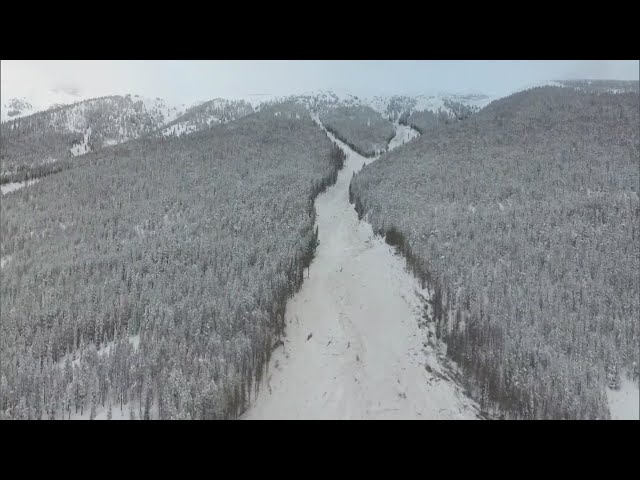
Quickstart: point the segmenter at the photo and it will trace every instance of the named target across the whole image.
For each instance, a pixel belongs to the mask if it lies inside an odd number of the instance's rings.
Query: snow
[[[417,137],[419,134],[416,130],[408,126],[402,125],[395,123],[396,132],[396,136],[390,141],[389,146],[389,151],[400,146]]]
[[[119,401],[112,400],[112,420],[130,420],[130,411],[132,408],[135,414],[135,419],[139,420],[143,414],[143,411],[138,398],[123,405],[121,410]],[[64,419],[77,420],[90,420],[90,401],[88,400],[81,414],[79,409],[76,414],[73,408],[70,416],[65,412]],[[96,415],[95,420],[107,420],[109,403],[107,399],[103,407],[100,403],[96,409]],[[151,409],[150,419],[158,419],[157,401]],[[56,418],[60,418],[58,415]]]
[[[231,98],[231,99],[236,100],[241,100],[245,101],[251,105],[254,109],[264,104],[284,100],[285,97],[271,94],[262,94],[259,93],[255,94],[249,94],[244,96],[240,96]]]
[[[221,123],[221,119],[214,115],[209,115],[205,120],[206,124],[210,126]]]
[[[162,130],[162,135],[166,137],[173,136],[171,135],[179,136],[190,133],[196,130],[196,126],[192,125],[185,121],[186,122],[180,122],[176,124],[169,126]]]
[[[505,97],[521,92],[535,88],[545,87],[549,86],[566,88],[570,88],[557,81],[539,81],[537,82],[528,83],[520,86],[507,92],[504,96]]]
[[[463,394],[459,386],[445,378],[444,370],[438,360],[438,349],[425,350],[426,333],[418,324],[428,292],[422,290],[414,277],[405,270],[405,261],[382,239],[374,235],[370,224],[359,220],[347,196],[351,175],[371,160],[357,154],[328,134],[347,154],[347,159],[335,185],[317,198],[316,205],[320,242],[313,263],[300,291],[289,302],[286,309],[287,328],[283,346],[274,351],[270,365],[257,397],[242,419],[477,419],[477,406]]]
[[[57,105],[64,105],[74,103],[86,99],[86,97],[75,92],[69,92],[61,89],[45,90],[40,90],[32,87],[25,95],[17,96],[15,91],[7,92],[3,90],[2,97],[11,100],[12,97],[19,98],[29,103],[32,107],[23,110],[17,115],[9,117],[8,113],[10,110],[7,105],[8,101],[2,103],[0,117],[2,122],[30,115],[37,112],[46,110]]]
[[[88,144],[91,134],[91,129],[89,126],[84,132],[84,136],[83,141],[79,143],[74,145],[70,150],[71,154],[74,156],[78,156],[89,152],[90,150]]]
[[[109,354],[115,342],[114,341],[110,341],[105,343],[102,347],[98,348],[97,352],[99,356],[105,355]],[[128,340],[135,350],[139,347],[140,341],[140,334],[137,335],[129,336]],[[73,366],[79,365],[80,358],[79,353],[75,353],[72,358],[76,358],[72,362]],[[64,366],[68,355],[64,355],[59,361],[58,359],[58,365],[63,368]]]
[[[173,106],[166,104],[164,100],[160,98],[154,98],[136,95],[131,99],[135,102],[141,101],[143,104],[146,111],[150,113],[156,112],[160,112],[164,118],[163,122],[166,124],[174,120],[185,112],[184,104],[180,107]]]
[[[66,127],[68,131],[72,132],[81,133],[85,132],[86,128],[87,122],[85,115],[86,105],[84,104],[80,104],[70,108],[67,114],[67,122]]]
[[[640,404],[639,385],[625,377],[627,375],[621,375],[621,387],[618,391],[607,388],[606,391],[612,420],[640,420]]]
[[[2,195],[8,194],[21,188],[25,186],[31,185],[39,181],[39,179],[32,179],[30,180],[21,182],[17,182],[7,183],[0,186],[0,191]]]
[[[112,398],[112,420],[130,420],[130,409],[133,407],[136,419],[139,419],[141,414],[139,400],[131,401],[123,405],[121,410],[119,402]],[[88,399],[81,414],[80,410],[76,413],[73,409],[70,416],[70,420],[88,420],[90,416],[90,402]],[[109,400],[106,400],[105,405],[99,405],[96,409],[96,416],[95,420],[107,420]],[[100,356],[109,354],[115,342],[110,341],[97,351]],[[139,335],[129,336],[129,341],[136,351],[139,347],[140,339]],[[151,409],[151,418],[157,418],[157,404]],[[66,361],[66,355],[58,363],[62,368]],[[72,361],[72,365],[79,365],[79,357]],[[69,419],[69,415],[65,411],[64,419]],[[56,418],[60,418],[58,415]]]
[[[426,95],[424,94],[415,96],[416,103],[413,109],[415,111],[431,111],[435,113],[439,112],[440,110],[452,113],[450,109],[445,106],[445,100],[451,100],[461,102],[466,105],[480,109],[486,106],[495,98],[485,95],[476,93],[462,94],[438,93],[439,94]]]

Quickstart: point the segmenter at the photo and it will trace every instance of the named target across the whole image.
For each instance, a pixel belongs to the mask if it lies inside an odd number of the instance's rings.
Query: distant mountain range
[[[67,90],[51,91],[32,98],[16,97],[4,101],[1,108],[2,118],[1,130],[3,143],[1,181],[12,181],[22,170],[68,158],[144,136],[174,137],[208,129],[237,119],[260,110],[265,106],[287,101],[298,103],[315,113],[341,106],[368,106],[392,122],[406,123],[421,131],[435,119],[445,118],[458,119],[465,118],[498,98],[479,93],[443,93],[363,97],[344,92],[338,93],[326,89],[286,96],[254,94],[242,98],[230,99],[218,98],[190,106],[172,105],[160,98],[151,98],[135,95],[116,95],[91,99],[79,99],[78,92]],[[599,92],[611,92],[638,91],[638,82],[614,81],[576,80],[552,82],[546,84]]]

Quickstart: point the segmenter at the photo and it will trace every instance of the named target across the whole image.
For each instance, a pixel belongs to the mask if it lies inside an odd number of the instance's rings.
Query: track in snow
[[[427,353],[423,345],[428,334],[417,326],[424,307],[417,294],[428,295],[405,269],[405,260],[373,232],[370,224],[358,220],[354,207],[349,203],[348,190],[352,175],[373,159],[366,159],[328,134],[347,154],[345,166],[340,172],[336,183],[316,199],[317,221],[320,242],[310,272],[301,289],[287,304],[285,345],[275,351],[257,397],[242,419],[477,419],[477,407],[454,382],[444,379],[435,352]],[[397,126],[397,136],[389,145],[400,145],[413,137],[407,127]]]

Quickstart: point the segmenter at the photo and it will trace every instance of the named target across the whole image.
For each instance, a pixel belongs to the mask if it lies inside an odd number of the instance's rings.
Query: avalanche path
[[[440,362],[437,348],[427,349],[427,330],[418,327],[428,294],[405,268],[405,262],[383,239],[374,236],[371,225],[358,219],[354,207],[349,203],[348,190],[352,175],[373,159],[365,159],[329,134],[348,156],[335,184],[317,198],[315,203],[320,242],[309,273],[300,290],[287,304],[284,345],[275,350],[257,396],[241,418],[248,419],[478,419],[478,408],[446,374]],[[409,128],[397,124],[397,134],[390,147],[398,146],[414,137]]]

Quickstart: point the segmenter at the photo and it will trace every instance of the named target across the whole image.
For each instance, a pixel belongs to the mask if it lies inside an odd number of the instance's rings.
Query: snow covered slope
[[[343,106],[367,106],[378,112],[385,118],[394,122],[406,117],[415,112],[431,112],[453,118],[463,119],[470,114],[479,110],[491,102],[495,98],[479,93],[469,93],[465,94],[453,93],[441,93],[409,95],[382,95],[370,97],[359,96],[347,93],[337,94],[331,91],[314,91],[307,94],[292,96],[291,99],[303,104],[313,112],[318,112]]]
[[[114,96],[88,100],[60,108],[54,109],[44,113],[47,117],[51,125],[59,129],[65,129],[71,132],[86,133],[87,129],[91,129],[91,143],[97,148],[106,145],[118,144],[152,132],[172,121],[184,111],[184,106],[179,107],[167,105],[161,98],[152,99],[135,95]]]
[[[15,97],[17,98],[12,98],[2,103],[0,112],[2,121],[5,121],[10,119],[19,118],[34,113],[34,106],[24,97]]]
[[[429,295],[405,269],[405,262],[381,239],[375,236],[369,224],[359,220],[347,196],[351,176],[370,160],[358,155],[341,142],[332,138],[348,155],[336,184],[316,199],[317,221],[320,242],[313,262],[301,289],[287,305],[285,344],[274,352],[269,369],[258,396],[243,419],[477,419],[477,408],[449,377],[439,361],[438,348],[429,344],[428,328],[420,328],[425,299]],[[403,129],[398,135],[407,138]]]
[[[419,136],[419,133],[414,129],[408,126],[397,124],[395,124],[396,130],[396,136],[390,141],[389,145],[388,150],[392,150],[406,143]]]
[[[231,100],[219,98],[202,103],[190,108],[183,114],[178,116],[169,122],[166,122],[164,127],[160,131],[161,135],[166,137],[173,136],[177,136],[207,129],[215,125],[223,124],[240,118],[256,111],[254,107],[250,102],[242,100]]]
[[[570,87],[585,92],[608,93],[612,93],[616,94],[620,93],[633,92],[638,93],[640,90],[640,82],[636,81],[610,80],[593,80],[586,79],[582,80],[566,80],[553,82],[560,86]]]
[[[33,176],[44,176],[59,167],[55,166],[41,167],[49,157],[61,161],[107,146],[122,143],[156,131],[166,124],[172,121],[184,111],[184,106],[179,107],[167,105],[161,98],[152,99],[133,95],[124,95],[85,100],[68,105],[55,107],[29,115],[2,122],[1,127],[3,144],[2,159],[2,173],[3,181],[22,181]],[[10,108],[16,106],[16,102],[8,104]]]
[[[421,94],[410,96],[395,95],[386,97],[382,96],[377,96],[368,101],[371,107],[375,109],[394,122],[401,117],[404,112],[410,114],[414,112],[429,111],[436,113],[442,112],[453,116],[457,114],[457,106],[460,105],[466,107],[472,111],[476,111],[482,108],[492,101],[492,97],[479,93],[460,94],[452,93],[435,93],[431,94]]]
[[[76,91],[67,89],[54,89],[52,90],[32,90],[28,95],[16,96],[6,95],[6,100],[4,93],[0,110],[0,116],[2,122],[26,116],[58,106],[67,105],[86,99]]]
[[[640,392],[638,383],[631,381],[624,374],[621,379],[621,388],[618,390],[607,388],[606,391],[612,421],[613,420],[640,420]]]

